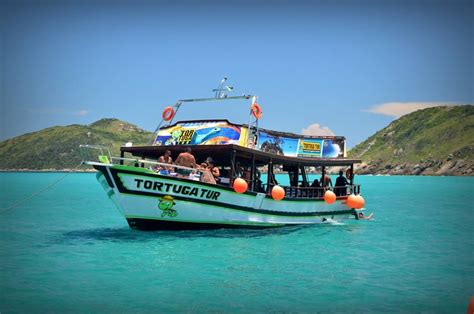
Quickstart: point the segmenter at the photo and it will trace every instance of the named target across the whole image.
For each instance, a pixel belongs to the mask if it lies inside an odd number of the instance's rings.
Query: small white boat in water
[[[147,146],[121,146],[121,157],[114,157],[102,150],[97,161],[83,161],[98,170],[97,177],[108,196],[128,222],[130,228],[144,230],[171,229],[200,229],[230,227],[272,227],[288,225],[321,223],[331,218],[358,218],[356,206],[348,206],[348,197],[360,194],[360,186],[354,183],[353,165],[361,161],[345,158],[345,138],[340,136],[304,136],[263,129],[258,126],[262,115],[256,96],[248,95],[229,97],[225,93],[224,79],[213,98],[179,100],[174,106],[165,108],[162,121],[155,131],[153,143]],[[201,120],[172,122],[183,103],[206,101],[226,101],[241,100],[250,101],[249,120],[247,124],[237,124],[224,120]],[[197,167],[186,167],[157,161],[168,149],[174,161],[186,148],[190,148],[198,164],[211,157],[220,171],[216,184],[203,182],[208,171]],[[321,185],[308,181],[308,173],[316,171],[325,177],[328,167],[346,167],[347,185],[334,188],[326,186],[326,180],[321,180]],[[275,173],[288,174],[290,183],[286,186],[278,184]],[[103,149],[98,146],[80,145],[85,149]],[[260,171],[267,173],[264,183]]]

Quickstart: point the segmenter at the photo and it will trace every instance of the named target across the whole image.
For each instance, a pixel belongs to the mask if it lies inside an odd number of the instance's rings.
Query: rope
[[[82,161],[79,165],[74,168],[70,170],[64,175],[44,188],[40,190],[37,191],[28,197],[19,201],[8,207],[3,209],[0,209],[0,213],[3,213],[13,209],[33,198],[38,195],[44,192],[55,185],[61,181],[69,175],[75,170],[82,166]]]

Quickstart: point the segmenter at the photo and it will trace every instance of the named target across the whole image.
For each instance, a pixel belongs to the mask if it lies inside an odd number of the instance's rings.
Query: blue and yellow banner
[[[243,144],[241,141],[241,135],[246,135],[246,132],[242,132],[241,127],[230,124],[226,122],[186,122],[184,123],[180,123],[172,127],[160,130],[155,140],[155,145],[160,146],[183,145],[208,145]]]

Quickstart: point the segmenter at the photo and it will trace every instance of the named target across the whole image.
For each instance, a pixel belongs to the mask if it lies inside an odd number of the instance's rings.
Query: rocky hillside
[[[67,126],[58,126],[44,129],[40,131],[26,134],[0,142],[0,169],[29,169],[33,170],[38,169],[68,169],[76,167],[81,162],[81,155],[79,149],[79,144],[94,144],[105,145],[109,147],[113,155],[118,155],[119,148],[127,142],[131,142],[135,145],[145,144],[152,140],[152,133],[141,129],[136,126],[117,119],[102,119],[89,125],[80,125],[76,124]],[[99,155],[95,151],[94,154]]]
[[[359,174],[399,174],[432,175],[474,175],[474,105],[465,105],[463,106],[453,106],[435,107],[417,111],[407,115],[403,116],[352,149],[349,153],[349,157],[360,158],[365,162],[356,169]]]
[[[349,156],[362,159],[364,163],[355,169],[361,174],[398,174],[431,175],[474,175],[474,105],[439,107],[425,109],[406,115],[395,121],[349,151]],[[134,125],[115,119],[102,119],[89,125],[74,125],[53,127],[20,136],[0,142],[0,170],[17,169],[25,170],[68,169],[76,167],[81,161],[79,144],[98,144],[110,147],[113,155],[118,155],[120,146],[132,141],[135,146],[149,143],[152,138],[152,133],[141,129]],[[98,152],[86,156],[86,159],[97,159]]]

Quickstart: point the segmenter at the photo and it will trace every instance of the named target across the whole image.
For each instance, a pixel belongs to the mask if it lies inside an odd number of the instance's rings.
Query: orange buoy
[[[363,197],[359,195],[350,194],[346,201],[346,205],[350,208],[359,209],[363,208],[365,205],[365,201]]]
[[[175,110],[170,106],[169,106],[165,108],[162,114],[162,117],[164,121],[170,121],[173,117],[175,113]]]
[[[356,207],[354,208],[359,209],[360,209],[364,207],[365,205],[365,201],[363,197],[360,194],[356,196]]]
[[[244,193],[246,192],[248,188],[248,184],[247,183],[244,179],[240,178],[238,178],[234,180],[233,187],[235,192],[240,193]]]
[[[271,194],[273,199],[279,201],[285,197],[285,190],[281,187],[282,186],[276,185],[272,188]]]
[[[470,303],[468,305],[467,313],[470,314],[474,313],[474,296],[472,296],[470,300]]]
[[[351,208],[356,208],[357,202],[357,200],[356,195],[352,194],[350,195],[349,195],[346,201],[346,205],[350,208],[353,209]]]
[[[324,199],[327,204],[331,204],[335,202],[336,200],[336,196],[334,192],[330,190],[327,190],[324,195]]]
[[[257,120],[261,118],[262,116],[262,110],[258,103],[253,103],[251,106],[251,112],[253,115]]]

